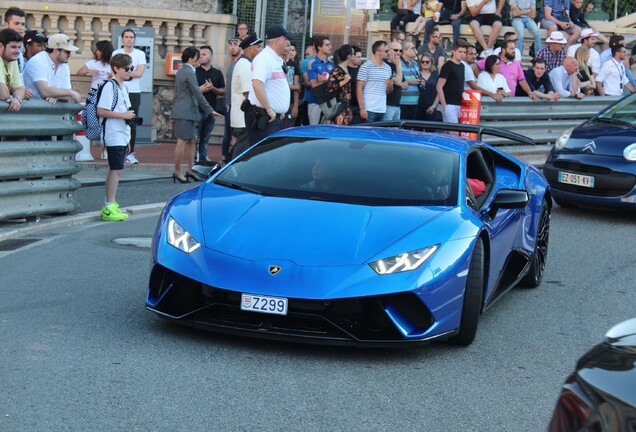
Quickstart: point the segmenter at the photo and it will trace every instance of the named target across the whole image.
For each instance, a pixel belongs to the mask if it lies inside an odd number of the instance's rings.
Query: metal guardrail
[[[83,108],[80,104],[59,102],[53,105],[45,101],[26,101],[19,112],[8,112],[8,103],[0,102],[0,172],[0,221],[19,218],[35,218],[41,215],[72,212],[79,206],[73,197],[73,192],[80,187],[80,182],[71,177],[82,169],[75,160],[75,155],[83,146],[73,139],[73,134],[83,129],[74,116]],[[30,140],[26,137],[50,136],[54,139],[43,141]]]
[[[619,99],[618,97],[602,96],[594,96],[579,100],[571,98],[562,99],[555,102],[549,101],[533,102],[527,98],[512,98],[506,99],[500,104],[495,102],[492,98],[486,97],[482,98],[482,107],[480,116],[480,124],[484,126],[491,126],[511,131],[530,137],[538,144],[553,144],[565,130],[580,124]],[[504,144],[504,141],[495,137],[486,137],[484,141],[494,145]]]

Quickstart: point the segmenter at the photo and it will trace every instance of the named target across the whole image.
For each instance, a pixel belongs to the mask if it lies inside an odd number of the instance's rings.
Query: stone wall
[[[223,13],[223,5],[221,0],[182,0],[178,1],[168,0],[105,0],[101,1],[91,0],[58,0],[54,3],[61,4],[70,4],[78,6],[103,6],[129,8],[142,8],[168,10],[175,10],[202,13]],[[43,10],[52,3],[45,0],[32,0],[31,3],[42,3]]]

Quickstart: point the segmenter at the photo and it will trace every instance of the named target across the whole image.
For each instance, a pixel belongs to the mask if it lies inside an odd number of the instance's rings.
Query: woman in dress
[[[174,88],[174,98],[171,116],[174,134],[177,139],[174,162],[173,182],[188,183],[190,178],[196,181],[201,181],[200,177],[192,171],[198,130],[198,123],[200,119],[199,108],[209,115],[217,114],[209,104],[203,95],[197,81],[195,69],[199,64],[200,54],[199,50],[193,47],[188,47],[183,52],[181,57],[183,66],[176,74]],[[181,170],[182,163],[184,156],[188,167],[184,175]]]
[[[92,77],[90,88],[93,89],[97,89],[100,84],[113,76],[111,71],[110,62],[114,48],[111,42],[107,40],[97,41],[94,53],[94,58],[90,60],[77,71],[77,75]],[[104,146],[101,159],[107,159],[107,154]],[[98,141],[91,141],[91,145],[97,146],[101,143]]]
[[[575,57],[579,66],[579,72],[577,76],[579,83],[579,87],[581,92],[588,96],[593,96],[596,88],[596,84],[589,61],[590,55],[588,47],[582,45],[575,51]]]
[[[418,61],[420,69],[420,85],[419,83],[420,92],[416,117],[416,120],[441,121],[441,113],[437,110],[439,103],[439,97],[437,93],[437,89],[438,73],[435,66],[432,54],[425,53],[420,56]]]
[[[489,96],[496,100],[500,104],[504,97],[508,97],[511,93],[511,91],[504,76],[499,73],[501,62],[500,58],[495,55],[491,55],[486,58],[485,65],[485,70],[480,73],[477,80],[477,85],[482,91],[483,95]]]
[[[342,111],[333,121],[334,124],[343,125],[348,125],[353,118],[353,114],[351,106],[351,77],[349,73],[349,68],[353,66],[354,60],[354,50],[351,45],[345,44],[335,53],[335,57],[338,63],[331,72],[326,87],[326,93],[336,95],[338,101],[342,103],[343,107]]]

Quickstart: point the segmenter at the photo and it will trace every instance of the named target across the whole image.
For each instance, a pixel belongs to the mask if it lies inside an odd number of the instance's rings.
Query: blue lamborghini
[[[444,339],[461,346],[473,342],[480,314],[516,284],[534,288],[541,283],[547,257],[551,204],[549,186],[540,171],[483,142],[445,133],[449,131],[496,135],[527,145],[531,141],[519,135],[488,127],[421,122],[387,122],[363,127],[311,126],[284,130],[265,139],[217,171],[198,187],[181,193],[168,202],[158,222],[153,242],[153,261],[145,307],[174,322],[231,334],[325,344],[390,346]]]

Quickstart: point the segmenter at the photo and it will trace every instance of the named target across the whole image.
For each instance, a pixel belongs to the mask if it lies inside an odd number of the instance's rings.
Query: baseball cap
[[[546,39],[546,43],[554,43],[565,44],[568,42],[560,31],[555,31],[550,34],[550,36]]]
[[[23,38],[23,43],[26,44],[33,42],[40,43],[46,43],[48,39],[47,37],[43,35],[40,31],[36,30],[30,30],[25,33],[25,35]]]
[[[283,36],[289,40],[291,41],[294,37],[289,33],[287,31],[284,27],[276,25],[277,26],[272,26],[267,29],[265,33],[265,38],[266,40],[273,39]]]
[[[581,31],[581,33],[580,37],[578,40],[579,42],[586,38],[600,35],[592,29],[590,28],[586,28]]]
[[[71,44],[68,36],[62,33],[59,33],[48,37],[47,47],[50,49],[57,49],[69,51],[77,51],[79,48]]]
[[[255,33],[252,33],[247,37],[240,43],[240,47],[241,49],[245,49],[251,46],[257,45],[262,43],[263,41],[257,37]]]

